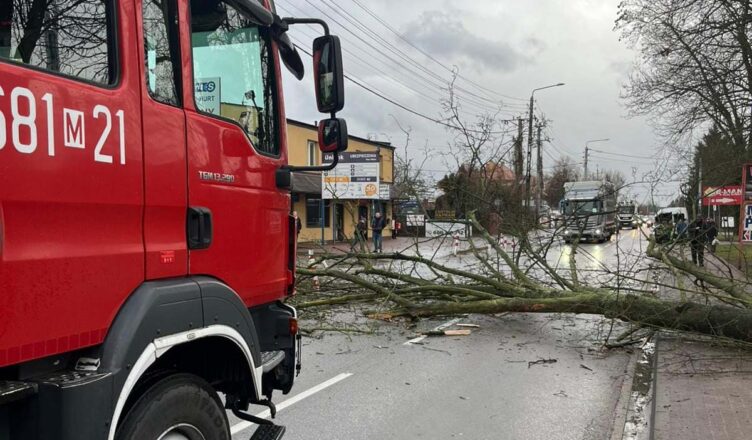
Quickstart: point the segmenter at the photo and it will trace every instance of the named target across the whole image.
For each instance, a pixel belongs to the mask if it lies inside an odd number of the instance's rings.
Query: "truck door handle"
[[[194,250],[199,249],[207,249],[211,244],[213,235],[212,224],[212,215],[210,209],[203,207],[188,207],[186,224],[187,242],[188,249]]]

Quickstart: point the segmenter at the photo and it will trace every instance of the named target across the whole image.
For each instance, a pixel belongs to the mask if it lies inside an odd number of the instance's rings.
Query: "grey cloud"
[[[494,41],[478,35],[467,29],[462,21],[455,15],[449,12],[439,11],[427,11],[422,13],[416,22],[407,27],[412,30],[406,36],[430,53],[446,56],[450,59],[461,59],[466,58],[479,64],[478,71],[482,67],[510,72],[521,64],[529,62],[529,58],[505,42]]]

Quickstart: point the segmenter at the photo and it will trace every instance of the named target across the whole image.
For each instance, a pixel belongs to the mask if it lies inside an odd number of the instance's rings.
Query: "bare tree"
[[[697,128],[712,124],[737,145],[752,149],[752,47],[749,42],[752,35],[752,3],[748,0],[625,0],[620,5],[615,28],[621,32],[622,38],[638,51],[639,55],[635,68],[624,91],[629,106],[635,114],[651,113],[659,116],[659,128],[670,143],[675,143],[693,133]]]
[[[562,157],[555,162],[552,170],[547,177],[545,184],[545,194],[547,203],[552,207],[558,206],[559,202],[564,198],[564,183],[578,180],[579,176],[579,168],[570,157]]]

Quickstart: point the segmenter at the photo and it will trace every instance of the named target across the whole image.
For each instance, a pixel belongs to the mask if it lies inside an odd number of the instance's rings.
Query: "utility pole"
[[[542,199],[543,193],[543,175],[542,152],[542,144],[541,135],[542,129],[546,122],[542,122],[537,125],[537,179],[536,204],[536,218],[538,218],[540,213]]]
[[[514,147],[514,169],[515,179],[519,182],[523,175],[523,152],[522,148],[523,144],[523,120],[520,116],[517,121],[517,136],[515,140]]]
[[[525,199],[524,206],[528,208],[530,204],[531,188],[531,167],[533,135],[533,127],[534,95],[534,91],[531,95],[529,105],[528,132],[527,158],[525,184]]]
[[[584,169],[583,180],[587,181],[588,179],[588,163],[589,149],[587,144],[586,142],[584,153]]]
[[[524,207],[530,207],[531,187],[531,159],[533,144],[533,124],[534,102],[534,95],[536,91],[542,90],[554,87],[565,86],[564,82],[538,88],[532,90],[529,103],[528,132],[527,163],[525,181],[525,200]]]
[[[584,167],[584,171],[583,180],[588,180],[588,171],[589,151],[589,145],[590,143],[601,142],[609,141],[611,139],[607,138],[602,138],[604,139],[587,140],[585,144]]]
[[[698,172],[699,173],[698,178],[698,200],[697,215],[700,215],[702,212],[702,200],[703,196],[702,189],[702,159],[703,158],[699,157]]]

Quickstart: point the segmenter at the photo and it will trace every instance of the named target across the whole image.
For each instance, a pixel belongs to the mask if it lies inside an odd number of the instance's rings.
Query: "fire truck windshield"
[[[192,48],[194,83],[194,98],[199,111],[229,119],[239,124],[246,132],[255,148],[262,153],[275,155],[279,153],[279,145],[277,141],[275,76],[270,40],[267,31],[247,20],[231,6],[223,3],[208,1],[193,1],[191,10],[192,28]]]

